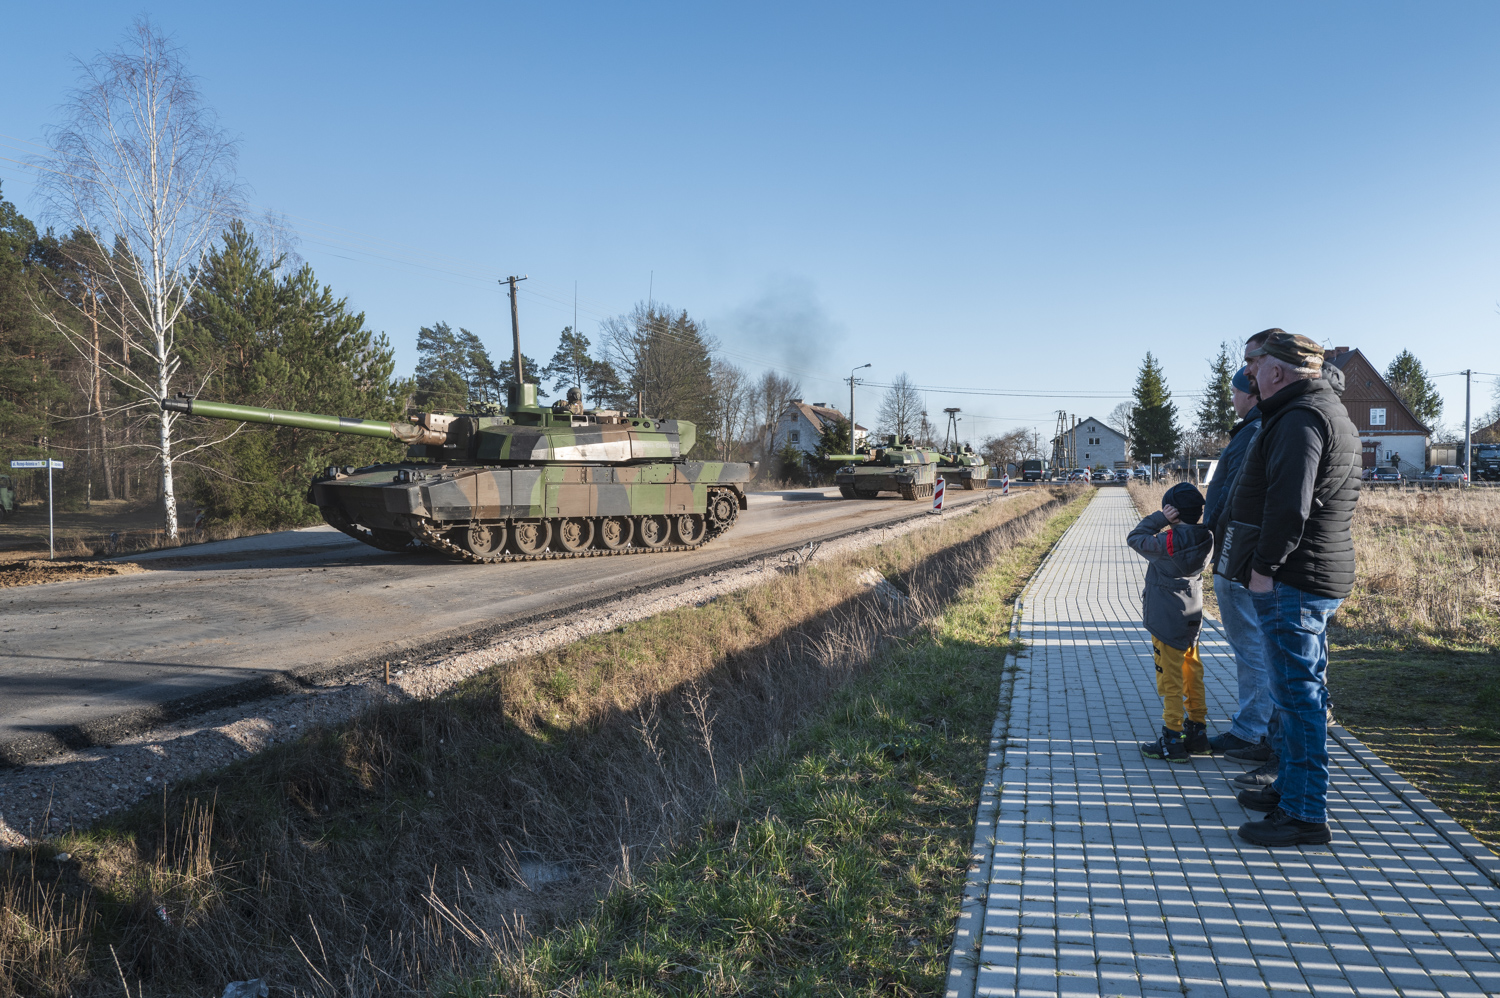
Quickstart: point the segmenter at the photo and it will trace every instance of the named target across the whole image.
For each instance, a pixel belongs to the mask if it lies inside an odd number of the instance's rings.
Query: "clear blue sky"
[[[571,316],[575,280],[584,332],[648,295],[705,319],[730,358],[753,370],[772,365],[800,377],[807,398],[848,404],[840,378],[867,360],[877,382],[905,370],[917,384],[1050,392],[1127,392],[1144,352],[1157,353],[1188,417],[1217,344],[1275,324],[1334,345],[1359,346],[1380,366],[1408,347],[1433,371],[1500,371],[1500,5],[1360,3],[993,3],[969,5],[154,4],[140,8],[185,47],[208,100],[241,143],[241,171],[256,204],[287,213],[317,274],[391,337],[404,371],[414,365],[416,328],[441,319],[476,330],[503,356],[509,320],[495,277],[530,274],[521,320],[527,352],[545,360]],[[135,10],[116,4],[6,4],[6,80],[0,108],[0,156],[15,158],[42,139],[77,71],[73,60],[116,45]],[[1116,400],[953,396],[928,392],[929,410],[960,404],[976,437],[1024,424],[1051,430],[1053,409],[1104,416]],[[28,171],[0,159],[5,196],[35,215]],[[1462,378],[1442,378],[1448,423],[1463,419]],[[872,415],[880,392],[862,388],[859,411]],[[1489,382],[1476,386],[1476,410],[1489,408]]]

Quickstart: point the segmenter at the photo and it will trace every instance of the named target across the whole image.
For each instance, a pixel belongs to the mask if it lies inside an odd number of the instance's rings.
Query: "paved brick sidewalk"
[[[1262,996],[1274,991],[1334,995],[1478,997],[1500,993],[1500,890],[1486,872],[1463,852],[1489,854],[1344,732],[1333,742],[1329,808],[1333,845],[1271,851],[1244,843],[1233,832],[1254,815],[1237,806],[1228,779],[1245,768],[1213,758],[1178,766],[1144,760],[1136,746],[1153,738],[1161,723],[1149,637],[1138,622],[1145,563],[1123,541],[1138,517],[1124,490],[1104,489],[1061,541],[1024,594],[1017,635],[1028,644],[996,729],[965,909],[957,933],[948,995],[1115,995]],[[1220,633],[1206,627],[1203,645],[1211,731],[1223,730],[1235,706],[1234,667]]]

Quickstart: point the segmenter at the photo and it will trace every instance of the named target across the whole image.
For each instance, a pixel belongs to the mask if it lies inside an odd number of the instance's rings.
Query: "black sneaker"
[[[1246,822],[1239,828],[1238,833],[1241,838],[1253,844],[1268,847],[1282,847],[1304,845],[1321,845],[1331,842],[1331,829],[1326,822],[1319,823],[1302,821],[1289,815],[1278,806],[1262,820]]]
[[[1180,764],[1190,762],[1190,756],[1181,733],[1163,727],[1159,738],[1155,742],[1142,744],[1140,748],[1143,755],[1151,759],[1158,759]]]
[[[1256,744],[1224,751],[1224,758],[1250,764],[1262,764],[1268,761],[1272,755],[1272,750],[1268,743],[1263,741]]]
[[[1271,787],[1259,789],[1241,791],[1237,796],[1238,803],[1243,807],[1250,810],[1270,813],[1278,808],[1281,795]]]
[[[1185,718],[1182,736],[1190,755],[1212,755],[1213,751],[1204,723],[1196,722]]]
[[[1274,783],[1279,772],[1279,759],[1273,756],[1268,762],[1254,770],[1239,775],[1233,778],[1232,782],[1244,789],[1257,789],[1269,786]]]
[[[1209,740],[1210,748],[1217,753],[1223,753],[1244,748],[1250,748],[1255,744],[1242,739],[1230,732],[1226,731],[1214,736]]]

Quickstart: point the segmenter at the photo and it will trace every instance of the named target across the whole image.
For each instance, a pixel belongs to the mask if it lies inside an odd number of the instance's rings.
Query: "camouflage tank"
[[[831,455],[830,460],[848,462],[835,473],[835,481],[843,497],[849,499],[875,499],[881,491],[896,492],[909,501],[932,496],[937,475],[938,452],[904,443],[898,443],[895,435],[887,435],[884,445],[861,454]]]
[[[950,485],[968,490],[987,489],[991,470],[981,455],[975,453],[968,444],[961,447],[940,453],[937,465],[937,474],[944,478]]]
[[[430,412],[410,416],[407,423],[310,414],[204,401],[183,395],[162,401],[162,409],[202,417],[298,427],[390,439],[409,445],[405,461],[360,467],[329,467],[311,483],[307,496],[331,526],[378,549],[401,552],[431,549],[471,562],[496,562],[690,550],[729,530],[746,504],[744,488],[754,472],[750,464],[688,460],[697,435],[694,423],[582,407],[577,388],[569,391],[567,401],[539,405],[536,384],[525,383],[517,330],[514,364],[517,380],[509,385],[507,405],[484,404],[462,413]]]

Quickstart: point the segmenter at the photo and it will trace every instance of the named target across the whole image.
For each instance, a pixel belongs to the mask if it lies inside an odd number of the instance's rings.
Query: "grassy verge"
[[[869,671],[836,695],[820,717],[732,784],[694,836],[605,897],[592,917],[531,941],[492,976],[452,990],[457,994],[580,995],[940,995],[972,836],[972,822],[1009,641],[1012,602],[1039,559],[1082,510],[1082,499],[1053,517],[1039,534],[1005,552],[956,600],[922,628],[876,656]]]
[[[119,995],[122,972],[134,996],[219,993],[226,981],[267,977],[280,994],[423,994],[528,935],[571,921],[601,890],[679,839],[762,751],[785,742],[889,645],[922,626],[973,578],[983,557],[1033,533],[1067,496],[1041,492],[982,507],[877,546],[811,566],[706,605],[677,610],[549,652],[496,666],[437,699],[393,704],[163,791],[161,798],[88,829],[0,857],[0,996]]]

